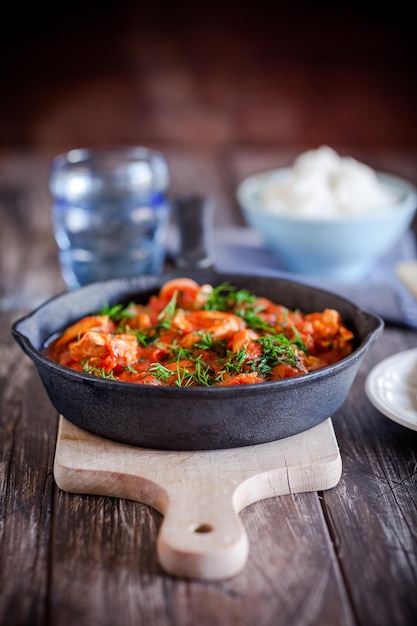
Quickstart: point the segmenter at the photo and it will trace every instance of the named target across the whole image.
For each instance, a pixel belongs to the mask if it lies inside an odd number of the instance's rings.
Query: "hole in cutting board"
[[[195,528],[194,527],[193,532],[198,533],[208,533],[213,531],[213,527],[209,524],[205,523],[202,523]]]

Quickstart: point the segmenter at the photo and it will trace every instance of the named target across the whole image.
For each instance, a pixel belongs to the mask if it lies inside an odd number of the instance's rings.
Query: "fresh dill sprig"
[[[135,329],[130,328],[128,325],[122,329],[124,333],[131,334],[135,336],[139,345],[145,347],[149,346],[153,344],[158,340],[158,335],[154,332],[149,332],[153,330],[152,328],[145,331],[142,331]]]
[[[128,305],[118,304],[103,307],[97,314],[100,315],[108,315],[112,320],[119,323],[122,319],[131,318],[135,316],[134,312],[128,310],[132,307],[135,306],[135,302],[130,302]]]
[[[87,359],[83,361],[82,360],[81,364],[83,372],[87,373],[103,378],[110,379],[114,379],[116,378],[112,371],[106,372],[103,367],[99,368],[94,366],[89,366],[89,359]]]
[[[177,290],[173,294],[171,299],[162,311],[158,314],[158,327],[163,328],[170,328],[171,321],[174,316],[176,311],[177,295]]]
[[[258,307],[251,309],[239,309],[234,312],[239,316],[246,322],[247,326],[253,330],[260,331],[265,331],[270,333],[274,330],[263,318],[258,315],[258,313],[265,309],[262,307]]]
[[[218,372],[216,377],[215,382],[221,381],[226,374],[232,374],[236,375],[244,371],[244,366],[246,365],[248,356],[247,355],[247,349],[245,345],[237,352],[227,351],[226,355],[223,359],[219,359],[218,362],[222,369]]]
[[[271,372],[272,368],[279,364],[286,364],[291,366],[297,368],[299,361],[298,351],[296,345],[282,334],[275,335],[267,335],[259,337],[257,340],[262,346],[262,353],[261,357],[253,360],[249,363],[252,369],[258,371],[261,375],[266,376]]]
[[[203,350],[214,350],[216,347],[217,342],[214,339],[210,334],[211,333],[201,332],[197,332],[196,334],[200,337],[198,341],[194,344],[194,347]]]
[[[154,376],[160,380],[165,381],[175,376],[174,385],[184,387],[190,386],[196,384],[203,386],[210,386],[211,384],[210,367],[200,358],[192,360],[195,366],[195,370],[194,372],[185,367],[180,367],[180,361],[177,359],[176,368],[174,371],[159,363],[152,363],[149,370]]]
[[[252,304],[257,300],[257,296],[245,289],[240,289],[225,282],[215,287],[209,296],[204,306],[204,309],[209,310],[217,310],[222,311],[231,310],[244,304]]]
[[[247,359],[247,349],[244,345],[238,352],[234,352],[228,351],[225,359],[223,365],[224,368],[227,373],[240,373]]]
[[[165,381],[170,378],[173,374],[172,370],[171,370],[162,364],[160,363],[155,362],[150,365],[149,370],[156,378],[160,380]]]
[[[195,368],[194,379],[197,384],[203,386],[210,386],[212,383],[212,374],[211,369],[203,360],[201,356],[195,360]]]

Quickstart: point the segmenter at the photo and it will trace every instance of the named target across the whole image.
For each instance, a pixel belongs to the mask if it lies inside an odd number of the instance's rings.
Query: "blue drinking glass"
[[[53,158],[50,174],[50,189],[53,201],[52,210],[54,233],[58,247],[59,259],[64,281],[70,290],[86,284],[117,277],[161,273],[166,253],[166,240],[171,213],[171,207],[168,195],[170,176],[166,157],[160,152],[144,147],[122,147],[116,148],[75,149]]]

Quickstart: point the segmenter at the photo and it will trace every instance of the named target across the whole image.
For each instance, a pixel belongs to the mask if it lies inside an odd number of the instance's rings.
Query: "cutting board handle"
[[[157,544],[158,559],[165,570],[173,575],[210,580],[222,579],[234,576],[242,570],[246,562],[248,554],[248,538],[233,501],[233,492],[219,485],[215,490],[211,483],[208,489],[190,490],[188,485],[186,490],[173,489],[169,496],[169,502],[158,537]]]

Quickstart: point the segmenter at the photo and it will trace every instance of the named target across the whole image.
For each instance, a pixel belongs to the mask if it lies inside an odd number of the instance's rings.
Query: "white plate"
[[[396,354],[384,360],[374,367],[368,375],[365,382],[365,392],[371,403],[383,414],[394,421],[413,430],[417,430],[417,349],[411,349]]]

